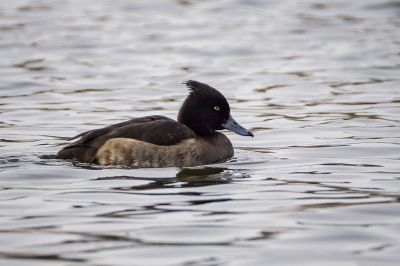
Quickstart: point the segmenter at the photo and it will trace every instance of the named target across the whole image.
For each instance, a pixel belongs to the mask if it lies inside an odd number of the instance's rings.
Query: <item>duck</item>
[[[229,103],[222,93],[207,84],[192,80],[183,82],[189,89],[189,93],[180,108],[177,117],[177,121],[161,115],[154,115],[135,118],[115,124],[81,133],[67,140],[76,140],[63,147],[57,154],[55,158],[104,165],[117,165],[135,168],[188,167],[225,162],[234,156],[234,150],[231,142],[220,130],[226,129],[243,136],[254,136],[252,132],[241,126],[231,115]]]

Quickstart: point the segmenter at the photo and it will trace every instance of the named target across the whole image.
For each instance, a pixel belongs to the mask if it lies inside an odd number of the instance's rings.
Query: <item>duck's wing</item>
[[[195,136],[195,133],[190,129],[184,125],[164,116],[148,116],[133,119],[120,123],[82,133],[70,139],[71,140],[78,138],[79,139],[63,148],[57,155],[57,158],[66,159],[75,159],[84,162],[93,162],[95,159],[97,150],[108,140],[114,138],[130,138],[158,145],[174,145],[185,139],[191,138]]]

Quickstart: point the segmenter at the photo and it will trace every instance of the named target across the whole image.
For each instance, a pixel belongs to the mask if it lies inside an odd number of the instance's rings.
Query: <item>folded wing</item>
[[[164,146],[176,144],[185,139],[191,138],[195,136],[194,132],[184,125],[164,116],[148,116],[133,119],[120,123],[82,133],[70,139],[71,140],[78,138],[81,138],[68,145],[58,152],[57,158],[64,159],[75,159],[84,162],[94,162],[98,149],[108,140],[114,138],[129,138]]]

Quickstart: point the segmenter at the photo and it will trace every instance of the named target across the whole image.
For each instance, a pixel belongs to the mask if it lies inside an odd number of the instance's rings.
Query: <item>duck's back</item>
[[[72,159],[84,162],[95,162],[99,159],[96,157],[99,150],[102,146],[110,140],[123,138],[141,142],[157,146],[169,146],[174,145],[186,139],[194,138],[196,135],[192,130],[184,125],[164,116],[148,116],[146,117],[136,118],[120,123],[98,129],[93,130],[82,133],[70,139],[71,140],[81,137],[78,140],[68,145],[58,152],[57,158],[64,159]]]

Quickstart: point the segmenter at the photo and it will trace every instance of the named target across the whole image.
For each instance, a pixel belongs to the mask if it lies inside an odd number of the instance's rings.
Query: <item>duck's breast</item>
[[[108,140],[98,151],[96,155],[96,159],[99,164],[106,165],[122,165],[132,167],[171,167],[175,166],[179,167],[190,166],[194,166],[208,164],[224,161],[232,157],[234,152],[232,145],[228,138],[221,133],[217,133],[211,136],[191,138],[182,141],[176,145],[164,146],[157,145],[133,139],[125,138],[116,138]]]

